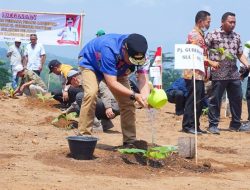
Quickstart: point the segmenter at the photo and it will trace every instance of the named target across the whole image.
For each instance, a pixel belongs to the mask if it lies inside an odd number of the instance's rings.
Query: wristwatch
[[[130,100],[136,101],[135,100],[135,92],[133,90],[133,92],[130,96]]]

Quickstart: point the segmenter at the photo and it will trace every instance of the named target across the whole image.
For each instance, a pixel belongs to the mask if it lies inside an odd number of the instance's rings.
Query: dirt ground
[[[73,130],[68,130],[55,127],[50,124],[51,120],[60,114],[59,110],[53,106],[54,102],[43,103],[36,100],[29,100],[23,96],[18,99],[10,99],[0,98],[0,104],[1,120],[0,131],[0,189],[6,190],[11,189],[24,190],[28,189],[43,190],[73,190],[100,190],[117,190],[130,189],[143,190],[148,189],[161,190],[165,189],[178,190],[184,190],[189,189],[196,190],[205,189],[209,190],[216,189],[236,189],[245,190],[250,189],[250,133],[231,132],[227,130],[230,120],[222,116],[220,123],[221,135],[216,135],[206,134],[198,137],[198,165],[195,164],[195,160],[183,159],[174,154],[164,162],[164,167],[159,168],[155,168],[134,162],[126,163],[120,153],[114,150],[114,146],[122,145],[122,138],[118,116],[114,121],[115,127],[107,133],[94,133],[99,139],[95,152],[93,160],[76,160],[70,157],[68,145],[66,138],[68,136],[75,135]],[[182,117],[174,115],[174,104],[168,104],[161,110],[157,111],[156,117],[153,123],[149,121],[150,116],[146,109],[137,109],[137,138],[152,143],[152,126],[154,130],[155,143],[161,145],[176,145],[179,137],[190,136],[181,132],[180,133]],[[207,117],[202,117],[202,123],[201,128],[205,129],[208,125]],[[247,116],[246,105],[244,102],[242,119],[246,120]],[[224,115],[224,111],[222,108],[222,115]]]

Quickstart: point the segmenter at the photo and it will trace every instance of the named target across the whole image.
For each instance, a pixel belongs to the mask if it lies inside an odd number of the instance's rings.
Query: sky
[[[226,12],[230,11],[236,13],[236,26],[235,31],[241,35],[241,39],[243,43],[250,39],[250,29],[249,24],[250,4],[250,0],[222,0],[218,1],[214,0],[132,0],[48,0],[41,0],[37,1],[31,0],[1,0],[1,10],[9,10],[43,12],[78,13],[84,13],[83,34],[83,45],[95,37],[96,31],[101,28],[107,33],[118,33],[122,34],[137,33],[144,35],[147,39],[149,46],[149,50],[154,50],[159,46],[163,46],[163,52],[174,52],[174,44],[178,44],[185,43],[187,34],[193,28],[195,15],[200,10],[205,10],[211,13],[212,22],[209,31],[221,26],[221,16]],[[67,47],[45,46],[47,52],[55,54],[59,56],[65,56],[71,58],[76,58],[81,48],[69,46]],[[5,46],[2,42],[0,46]]]

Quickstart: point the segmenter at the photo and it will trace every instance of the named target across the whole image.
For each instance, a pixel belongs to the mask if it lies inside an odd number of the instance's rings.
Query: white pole
[[[155,144],[155,129],[154,122],[155,124],[155,119],[156,113],[155,115],[156,110],[153,108],[149,108],[148,111],[149,124],[151,129],[151,143],[154,144]]]
[[[194,114],[195,130],[195,154],[196,152],[195,159],[197,165],[198,161],[198,151],[196,150],[198,150],[197,146],[198,147],[197,129],[197,120],[196,105],[196,86],[195,75],[194,60],[194,54],[193,56],[193,83],[194,99]]]
[[[47,91],[48,92],[49,92],[50,82],[51,73],[50,75],[49,73],[48,79],[48,83],[47,88],[48,86]]]
[[[229,117],[230,115],[228,108],[229,109],[228,107],[229,105],[228,95],[227,97],[227,93],[226,91],[225,98],[225,117]]]
[[[83,47],[83,25],[84,21],[83,20],[85,15],[83,11],[81,14],[81,28],[80,41],[80,52]]]

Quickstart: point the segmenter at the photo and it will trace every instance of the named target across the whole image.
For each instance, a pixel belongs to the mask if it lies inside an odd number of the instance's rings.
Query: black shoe
[[[123,142],[123,148],[136,148],[135,144],[134,146],[135,141],[130,141],[132,142]]]
[[[229,127],[229,130],[233,132],[250,132],[250,127],[248,123],[247,124],[243,124],[238,128],[233,127]]]
[[[184,111],[179,111],[175,113],[177,114],[175,115],[180,116],[184,114]]]
[[[218,128],[216,127],[209,127],[208,130],[210,133],[220,135],[220,132]]]
[[[199,127],[197,130],[197,131],[203,133],[203,134],[207,134],[207,131],[203,130],[202,131]]]
[[[188,129],[186,128],[182,130],[183,132],[192,134],[196,134],[195,131],[195,129],[191,128]],[[197,130],[197,135],[202,135],[202,132],[201,132]]]
[[[250,128],[249,123],[245,123],[247,124],[242,124],[239,129],[239,132],[249,132],[250,130]]]

